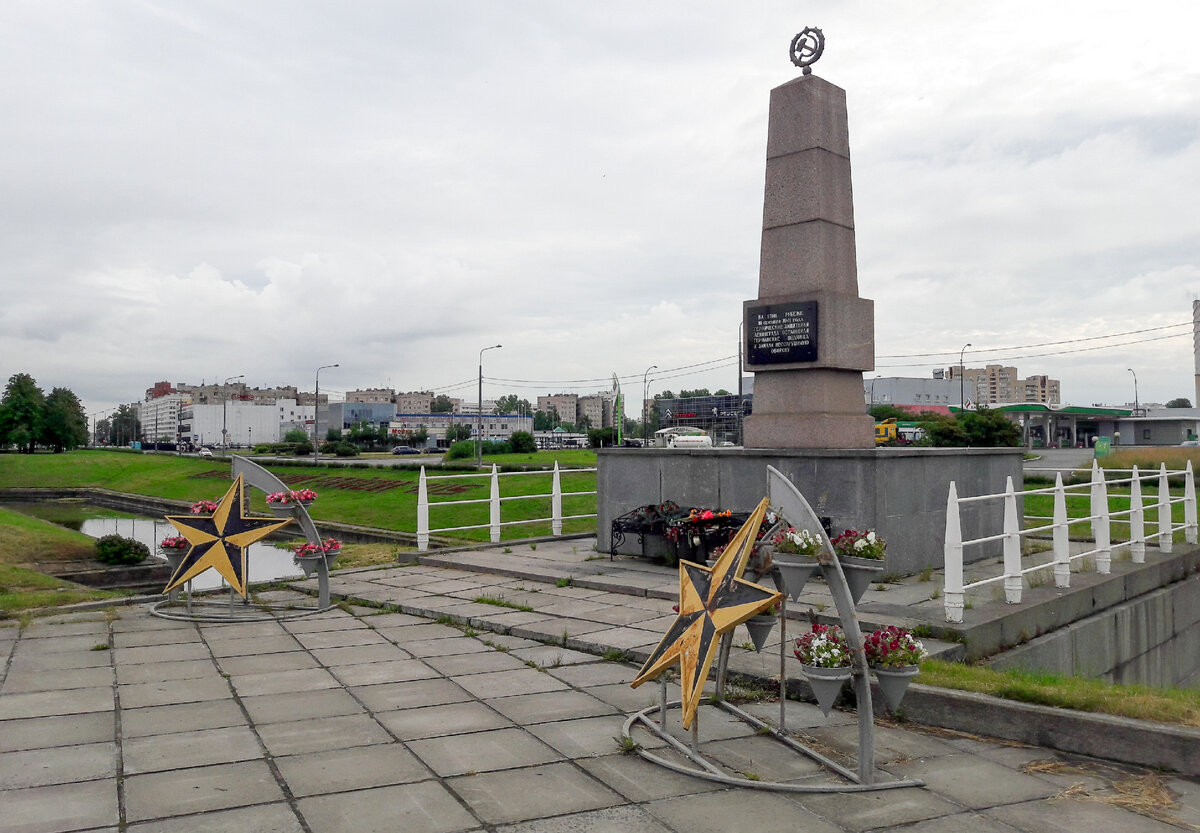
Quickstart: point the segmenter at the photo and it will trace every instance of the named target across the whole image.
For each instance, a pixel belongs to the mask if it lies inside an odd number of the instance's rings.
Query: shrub
[[[451,460],[472,458],[475,455],[474,442],[470,440],[461,440],[463,441],[454,442],[450,447],[447,454],[447,458]]]
[[[351,457],[358,456],[359,452],[359,448],[351,442],[341,441],[334,444],[333,451],[337,457]]]
[[[528,432],[520,431],[515,431],[511,436],[509,442],[512,453],[533,453],[537,451],[537,444],[533,435]]]
[[[95,546],[96,558],[103,563],[113,565],[131,565],[140,563],[150,555],[149,548],[141,542],[114,534],[110,534],[97,539]]]

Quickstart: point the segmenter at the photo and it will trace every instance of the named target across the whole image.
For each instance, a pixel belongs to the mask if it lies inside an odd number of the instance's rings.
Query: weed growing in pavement
[[[533,608],[528,605],[510,601],[500,596],[482,595],[472,599],[476,603],[484,604],[527,612],[532,612]]]

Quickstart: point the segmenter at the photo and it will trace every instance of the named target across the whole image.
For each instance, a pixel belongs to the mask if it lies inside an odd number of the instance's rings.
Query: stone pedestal
[[[973,449],[884,448],[859,450],[803,449],[604,449],[599,454],[597,481],[597,534],[599,551],[609,551],[611,520],[637,507],[672,500],[681,506],[750,512],[767,493],[767,465],[777,468],[795,484],[819,516],[828,517],[836,534],[847,528],[875,529],[888,543],[884,572],[910,574],[928,567],[942,568],[947,496],[950,481],[955,481],[960,496],[1002,492],[1007,476],[1019,482],[1022,475],[1022,450],[1017,448]],[[964,505],[961,518],[964,539],[994,534],[1003,524],[1003,501],[987,501]],[[1001,542],[969,548],[965,555],[969,561],[999,555]],[[617,552],[641,554],[635,535]]]
[[[852,195],[845,91],[811,74],[772,90],[768,134],[762,242],[758,299],[745,303],[746,369],[755,373],[754,413],[744,421],[744,445],[748,448],[873,448],[873,421],[865,412],[861,373],[874,369],[873,302],[858,296]],[[775,310],[793,310],[804,305],[803,330],[771,328]]]

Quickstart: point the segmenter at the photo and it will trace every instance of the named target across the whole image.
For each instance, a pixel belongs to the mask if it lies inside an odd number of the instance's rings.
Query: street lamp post
[[[334,364],[318,367],[315,376],[314,407],[314,449],[313,453],[314,461],[318,460],[319,450],[319,376],[321,370],[340,367],[339,362]]]
[[[874,391],[875,382],[881,378],[881,373],[872,379],[870,390],[870,394],[871,406],[874,407],[876,403]]]
[[[229,395],[227,391],[223,390],[224,397],[223,408],[223,416],[222,439],[226,454],[229,455],[229,447],[227,429],[227,416]],[[222,387],[225,388],[231,381],[244,378],[244,374],[233,376],[226,378]]]
[[[963,360],[963,356],[966,348],[972,346],[971,343],[966,343],[960,351],[959,373],[960,377],[960,410],[965,410],[964,374],[965,372]]]
[[[476,437],[477,459],[477,466],[481,465],[482,445],[482,363],[483,353],[488,350],[501,348],[503,345],[498,344],[480,349],[479,360],[478,392],[477,409],[477,424]]]
[[[1133,374],[1135,390],[1135,403],[1132,415],[1133,417],[1139,416],[1140,406],[1139,408],[1138,385],[1136,372],[1132,368],[1128,368],[1129,372]]]
[[[648,398],[648,374],[652,369],[657,369],[657,365],[652,365],[646,369],[643,375],[643,446],[645,446],[648,436],[648,431],[649,413],[646,407],[646,401]]]

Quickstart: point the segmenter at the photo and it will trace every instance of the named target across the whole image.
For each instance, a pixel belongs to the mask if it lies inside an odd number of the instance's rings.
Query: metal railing
[[[1053,487],[1015,492],[1011,476],[1003,493],[958,498],[955,481],[951,481],[948,494],[944,551],[945,576],[944,601],[947,622],[962,623],[966,591],[1003,582],[1006,603],[1021,603],[1025,575],[1052,567],[1056,587],[1068,588],[1072,563],[1093,557],[1097,573],[1109,574],[1113,550],[1128,546],[1132,563],[1144,563],[1147,542],[1157,541],[1160,553],[1171,553],[1174,533],[1182,529],[1188,544],[1197,544],[1198,532],[1195,481],[1190,460],[1184,470],[1168,471],[1164,463],[1156,473],[1142,473],[1136,468],[1110,470],[1128,476],[1106,481],[1105,471],[1093,461],[1091,482],[1064,487],[1060,471]],[[962,539],[960,509],[963,505],[1000,499],[1004,502],[1003,532],[967,540]],[[964,584],[964,548],[1002,540],[1003,550],[1003,573]],[[1046,494],[1053,495],[1053,517],[1025,516],[1029,520],[1051,522],[1023,528],[1017,513],[1017,498]],[[1053,561],[1025,567],[1022,562],[1022,537],[1042,534],[1051,532]],[[1071,553],[1068,531],[1071,524],[1091,523],[1093,548]],[[1108,486],[1129,484],[1130,509],[1114,511],[1109,506]],[[1129,539],[1115,544],[1112,540],[1112,520],[1128,518]],[[1087,516],[1068,518],[1067,500],[1088,500]],[[1141,490],[1144,480],[1157,484],[1157,496],[1147,508]],[[1169,491],[1169,477],[1184,476],[1184,496],[1172,497]],[[1185,521],[1173,524],[1172,505],[1183,503]],[[1147,521],[1147,510],[1156,512],[1157,520]],[[1147,524],[1156,527],[1154,533],[1147,533]]]
[[[562,492],[559,467],[556,461],[552,472],[499,472],[494,463],[490,473],[485,472],[468,474],[427,476],[423,465],[420,470],[417,513],[417,547],[419,551],[428,551],[430,532],[439,533],[488,528],[491,543],[500,543],[502,527],[551,522],[552,536],[562,535],[563,521],[596,517],[596,512],[563,516],[563,498],[596,495],[596,491]],[[490,496],[485,498],[429,502],[427,482],[472,479],[487,477],[490,481]],[[441,527],[431,530],[429,516],[431,506],[437,508],[481,504],[489,504],[489,523]],[[551,515],[547,517],[505,521],[500,520],[502,503],[525,500],[545,500],[548,496],[551,503]],[[499,477],[544,477],[551,474],[551,492],[500,497]],[[569,469],[573,473],[596,472],[595,468]]]

